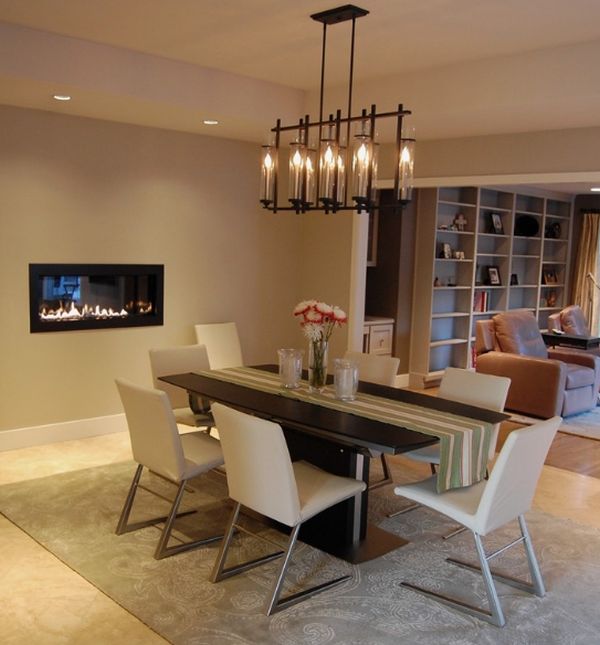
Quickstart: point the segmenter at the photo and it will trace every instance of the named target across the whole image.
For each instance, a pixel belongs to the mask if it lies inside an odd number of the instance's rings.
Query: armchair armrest
[[[559,348],[554,348],[552,349],[548,349],[548,354],[551,359],[558,360],[567,363],[573,363],[594,369],[597,373],[600,368],[600,358],[594,354],[575,349]]]
[[[477,363],[476,368],[478,372],[508,377],[511,381],[505,408],[529,415],[547,418],[561,414],[566,384],[567,368],[566,363],[556,360],[532,357],[494,351],[477,356]]]

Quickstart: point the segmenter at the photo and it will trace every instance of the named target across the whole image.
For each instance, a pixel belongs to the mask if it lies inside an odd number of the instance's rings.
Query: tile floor
[[[0,610],[1,638],[4,645],[78,643],[145,644],[166,643],[163,639],[48,552],[2,516],[0,516]],[[130,459],[129,439],[125,432],[80,440],[28,448],[0,453],[0,485]],[[545,465],[539,484],[534,504],[536,508],[557,516],[600,528],[600,480]],[[415,471],[415,466],[406,464],[408,473],[411,467],[417,477],[427,475],[427,471]],[[396,456],[396,460],[408,462]]]

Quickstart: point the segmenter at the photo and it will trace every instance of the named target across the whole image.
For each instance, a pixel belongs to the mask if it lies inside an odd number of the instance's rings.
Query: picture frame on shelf
[[[543,274],[543,285],[553,285],[558,283],[556,271],[553,269],[544,269]]]
[[[451,259],[453,253],[451,245],[448,243],[443,243],[441,246],[440,255],[439,253],[440,258],[445,259]]]
[[[514,286],[518,286],[519,282],[518,280],[518,276],[516,273],[512,273],[510,277],[510,285]]]
[[[501,214],[492,212],[490,215],[490,232],[496,234],[504,234],[504,231]]]
[[[500,276],[499,267],[494,265],[486,266],[487,277],[487,281],[490,286],[501,286],[501,280]]]

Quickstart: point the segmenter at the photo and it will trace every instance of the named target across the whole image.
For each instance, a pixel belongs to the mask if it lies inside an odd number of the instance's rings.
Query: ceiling
[[[278,117],[295,121],[304,111],[313,110],[318,94],[322,27],[308,16],[337,5],[323,0],[175,0],[0,0],[0,103],[259,142]],[[600,2],[596,0],[360,0],[359,5],[371,12],[356,23],[355,107],[367,107],[375,100],[382,109],[394,109],[399,101],[412,109],[419,139],[434,139],[528,131],[600,126],[600,93],[596,63],[600,56]],[[326,100],[345,106],[350,22],[328,28]],[[56,91],[72,94],[72,101],[60,104],[51,98]],[[204,126],[204,118],[219,119],[219,126]]]

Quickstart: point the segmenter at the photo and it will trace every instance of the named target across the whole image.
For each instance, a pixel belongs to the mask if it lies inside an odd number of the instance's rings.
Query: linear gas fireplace
[[[82,330],[155,325],[163,325],[163,299],[164,265],[107,264],[29,264],[30,328],[31,333],[42,332]]]

